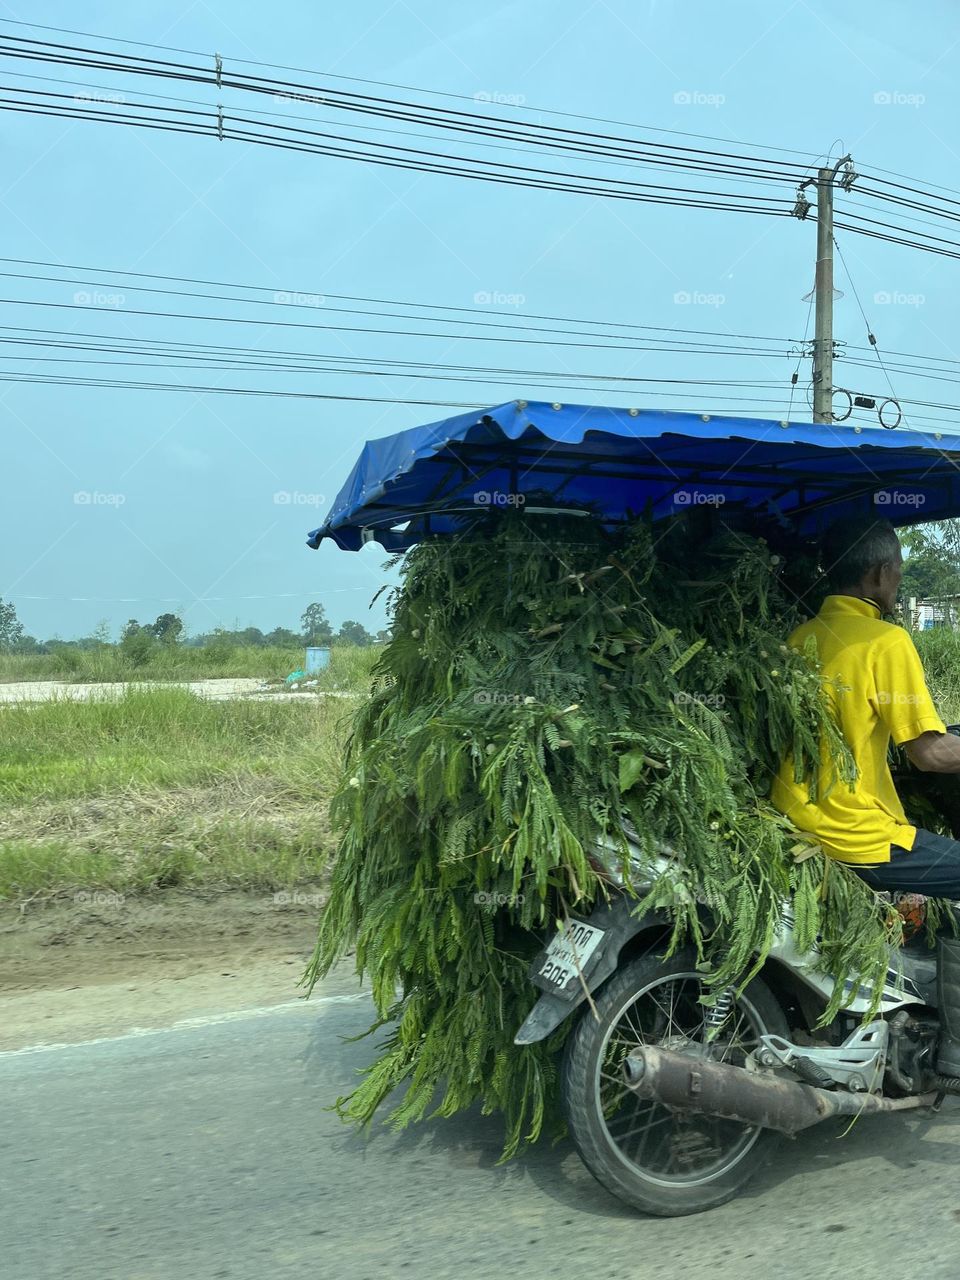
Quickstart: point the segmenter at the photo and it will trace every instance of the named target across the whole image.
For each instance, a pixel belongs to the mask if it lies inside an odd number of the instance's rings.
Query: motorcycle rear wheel
[[[582,1160],[596,1179],[616,1197],[649,1215],[678,1216],[711,1209],[733,1198],[764,1165],[779,1144],[782,1135],[757,1127],[672,1109],[637,1097],[622,1084],[622,1062],[633,1046],[654,1044],[695,1055],[704,1037],[704,1007],[697,1002],[704,988],[691,951],[683,950],[666,961],[653,954],[637,957],[618,971],[594,998],[598,1017],[587,1005],[566,1044],[561,1081],[562,1100],[571,1137]],[[740,1064],[764,1033],[787,1036],[789,1029],[781,1008],[767,985],[755,978],[736,1001],[711,1050],[715,1059]]]

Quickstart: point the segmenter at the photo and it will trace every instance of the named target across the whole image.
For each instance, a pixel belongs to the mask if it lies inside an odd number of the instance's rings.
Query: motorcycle
[[[892,954],[877,1014],[864,1025],[873,992],[844,982],[845,1008],[826,1028],[816,1026],[834,991],[834,981],[816,968],[817,953],[801,954],[794,944],[792,910],[784,903],[778,935],[762,970],[741,992],[732,987],[701,1000],[707,991],[692,948],[664,958],[670,926],[662,913],[632,914],[634,900],[616,892],[584,919],[568,919],[533,961],[529,976],[542,993],[515,1036],[518,1046],[542,1041],[573,1014],[577,1020],[566,1041],[561,1074],[561,1097],[569,1131],[581,1159],[597,1180],[620,1200],[650,1215],[675,1216],[708,1210],[733,1198],[763,1168],[783,1138],[831,1118],[938,1108],[946,1092],[960,1092],[960,1080],[940,1078],[935,1066],[939,1029],[936,953],[908,945]],[[632,860],[640,864],[640,849],[629,827],[625,829]],[[673,853],[666,849],[653,865],[657,874],[669,868]],[[613,843],[597,849],[599,863],[612,866]]]

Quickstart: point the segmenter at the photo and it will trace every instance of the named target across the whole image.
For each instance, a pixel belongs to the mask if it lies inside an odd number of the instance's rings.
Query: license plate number
[[[559,994],[574,986],[603,938],[603,931],[583,922],[574,920],[569,922],[551,939],[533,976],[533,980],[544,990],[553,991]]]

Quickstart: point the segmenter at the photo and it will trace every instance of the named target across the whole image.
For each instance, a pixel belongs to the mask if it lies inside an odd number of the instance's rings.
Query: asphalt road
[[[643,1219],[612,1200],[583,1170],[569,1145],[538,1150],[510,1166],[496,1167],[501,1131],[497,1121],[474,1113],[397,1136],[381,1130],[365,1141],[324,1108],[371,1056],[370,1042],[341,1043],[367,1026],[371,1005],[340,975],[304,1003],[81,1044],[0,1054],[0,1272],[5,1280],[363,1280],[371,1277],[472,1280],[568,1277],[821,1279],[913,1275],[935,1280],[960,1277],[960,1106],[951,1103],[938,1118],[864,1118],[844,1137],[841,1123],[819,1127],[791,1142],[761,1183],[726,1207],[696,1217],[670,1220]]]

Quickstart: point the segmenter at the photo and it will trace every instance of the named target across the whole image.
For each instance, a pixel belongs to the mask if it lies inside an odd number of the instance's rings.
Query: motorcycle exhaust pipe
[[[672,1108],[691,1111],[792,1134],[835,1116],[900,1111],[931,1105],[937,1097],[936,1092],[893,1099],[866,1093],[835,1092],[776,1077],[769,1073],[754,1073],[740,1067],[650,1046],[634,1049],[623,1064],[624,1083],[636,1095]]]

